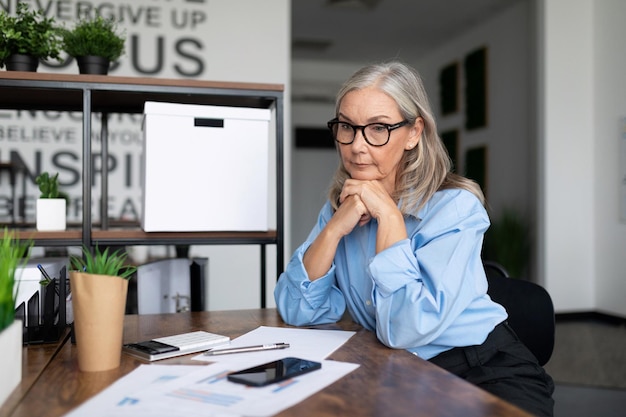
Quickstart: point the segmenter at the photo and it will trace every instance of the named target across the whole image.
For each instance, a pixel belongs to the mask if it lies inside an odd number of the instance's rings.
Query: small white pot
[[[9,327],[0,332],[0,352],[3,352],[0,356],[0,369],[2,369],[2,375],[0,378],[0,407],[20,382],[22,378],[22,322],[16,319]]]
[[[39,231],[62,231],[66,230],[66,200],[62,198],[44,199],[39,198],[36,202],[36,229]]]

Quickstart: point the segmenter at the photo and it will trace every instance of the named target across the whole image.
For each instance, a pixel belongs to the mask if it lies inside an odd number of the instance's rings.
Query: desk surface
[[[357,333],[343,346],[331,355],[329,359],[357,363],[361,365],[358,369],[319,392],[278,415],[282,417],[295,416],[334,417],[340,415],[363,416],[445,416],[482,417],[486,416],[529,417],[528,414],[433,365],[405,351],[390,349],[379,343],[374,334],[347,320],[334,325],[318,326],[325,329],[353,330]],[[78,370],[76,347],[67,341],[57,349],[53,346],[34,346],[26,348],[23,381],[0,410],[0,416],[26,417],[39,416],[61,416],[96,394],[144,362],[124,354],[119,369],[95,373],[83,373]],[[274,309],[181,313],[177,314],[125,316],[124,343],[196,330],[204,330],[227,335],[235,338],[262,325],[269,326],[286,327]],[[192,355],[157,362],[161,364],[199,364],[190,360]]]

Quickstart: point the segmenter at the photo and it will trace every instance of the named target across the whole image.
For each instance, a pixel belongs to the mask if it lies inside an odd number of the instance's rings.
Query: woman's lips
[[[351,164],[356,167],[360,168],[364,168],[370,166],[370,164],[366,163],[360,163],[352,162]]]

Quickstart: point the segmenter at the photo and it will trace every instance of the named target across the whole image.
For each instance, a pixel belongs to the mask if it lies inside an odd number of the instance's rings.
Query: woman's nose
[[[365,140],[363,129],[355,129],[355,136],[353,141],[351,145],[353,149],[360,149],[368,146],[366,139]]]

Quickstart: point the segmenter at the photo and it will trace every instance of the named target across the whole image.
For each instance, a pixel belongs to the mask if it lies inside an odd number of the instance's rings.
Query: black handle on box
[[[205,127],[224,128],[224,119],[202,118],[194,118],[194,126],[197,127]]]

